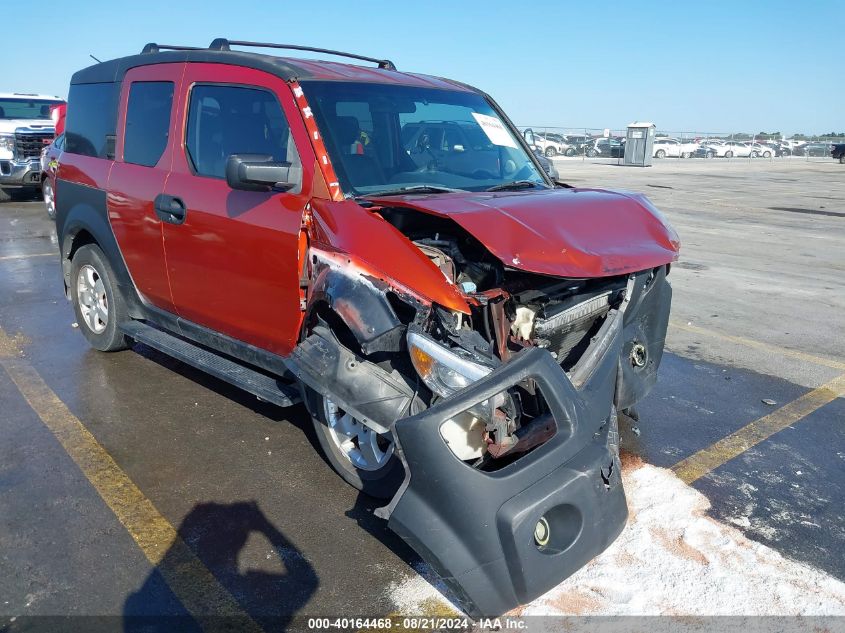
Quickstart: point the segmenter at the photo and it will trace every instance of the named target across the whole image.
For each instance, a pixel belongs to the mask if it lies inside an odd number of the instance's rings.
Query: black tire
[[[714,152],[712,151],[708,151],[707,153],[706,151],[705,158],[708,159],[712,159],[714,156]]]
[[[756,151],[752,151],[750,155],[751,158],[758,158],[759,156],[758,152]]]
[[[661,149],[660,149],[655,153],[655,157],[659,159],[664,159],[666,156],[666,151]]]
[[[556,156],[557,152],[555,148],[550,146],[546,148],[544,153],[547,158],[551,158]]]
[[[682,159],[690,158],[691,154],[688,152],[682,152],[680,156]]]
[[[840,154],[839,160],[840,164],[845,164],[845,154],[844,152],[841,156]]]
[[[565,156],[570,157],[574,157],[577,153],[577,151],[573,148],[568,148],[565,152]]]
[[[55,198],[52,183],[49,178],[45,178],[42,184],[42,199],[44,200],[47,213],[51,219],[56,219]]]
[[[727,152],[726,150],[724,157],[729,159],[733,157],[733,151],[729,150]]]
[[[591,148],[586,150],[586,156],[591,158],[597,156],[597,152],[596,150]]]
[[[114,272],[100,248],[92,243],[79,248],[73,256],[71,264],[70,287],[71,300],[79,329],[94,349],[105,352],[122,350],[129,346],[129,341],[117,325],[129,320],[124,299],[116,285]],[[93,270],[94,279],[101,282],[102,290],[90,300],[101,307],[105,306],[106,319],[102,320],[98,316],[93,317],[96,324],[104,323],[102,331],[97,331],[89,323],[80,304],[80,272],[87,267]]]
[[[764,157],[762,158],[767,158],[767,159],[772,157],[772,152],[770,151],[765,151],[762,156]]]
[[[405,471],[401,462],[394,452],[384,465],[376,470],[364,470],[356,467],[340,449],[331,434],[326,413],[325,397],[304,386],[304,397],[316,434],[324,455],[331,466],[345,481],[358,490],[374,498],[387,499],[393,497],[404,479]]]

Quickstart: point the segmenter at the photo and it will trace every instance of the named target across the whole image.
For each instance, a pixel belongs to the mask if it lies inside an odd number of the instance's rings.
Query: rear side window
[[[117,84],[110,83],[76,84],[70,85],[66,125],[66,151],[70,153],[102,158],[113,158],[117,105]]]
[[[195,172],[200,175],[220,178],[224,178],[226,162],[230,154],[260,154],[272,156],[274,161],[298,164],[299,160],[287,120],[275,95],[263,89],[233,86],[211,85],[196,85],[191,92],[186,138],[188,156]]]
[[[136,82],[131,85],[127,109],[123,156],[123,162],[152,167],[157,164],[167,144],[174,90],[174,84],[170,82]]]

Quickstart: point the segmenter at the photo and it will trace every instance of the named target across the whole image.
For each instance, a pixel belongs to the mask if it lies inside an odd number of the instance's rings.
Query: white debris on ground
[[[677,478],[671,471],[644,464],[634,457],[623,465],[623,477],[629,504],[629,521],[623,533],[604,553],[548,593],[514,612],[527,615],[845,615],[845,584],[823,572],[784,558],[773,549],[748,539],[737,529],[706,516],[710,503],[703,495]],[[422,568],[421,574],[390,587],[390,595],[401,614],[417,614],[454,608],[431,582],[431,573]]]

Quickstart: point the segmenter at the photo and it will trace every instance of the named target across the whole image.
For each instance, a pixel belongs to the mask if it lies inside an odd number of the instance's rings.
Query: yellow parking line
[[[155,507],[113,459],[27,362],[7,355],[0,356],[0,364],[33,410],[50,430],[139,546],[146,557],[158,570],[187,611],[203,626],[216,626],[202,619],[209,616],[226,616],[238,618],[238,630],[261,631],[261,627],[249,616],[182,539],[171,524]]]
[[[58,252],[51,252],[47,253],[42,253],[24,254],[5,256],[0,256],[0,261],[17,260],[39,257],[58,256]]]
[[[845,374],[809,392],[769,414],[750,423],[744,427],[676,464],[672,469],[685,483],[691,483],[751,448],[774,434],[799,421],[818,409],[839,397],[845,396]]]
[[[673,319],[669,321],[671,327],[684,331],[720,339],[737,344],[784,356],[790,357],[807,362],[836,369],[845,372],[845,363],[840,361],[817,356],[808,353],[750,339],[744,337],[726,334],[705,328],[684,323]]]

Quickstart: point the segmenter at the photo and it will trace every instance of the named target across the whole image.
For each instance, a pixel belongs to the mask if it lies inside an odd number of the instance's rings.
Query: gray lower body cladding
[[[616,407],[621,410],[630,407],[647,395],[656,382],[658,369],[663,355],[671,305],[672,289],[666,277],[667,271],[665,266],[637,274],[630,302],[624,316],[622,337],[623,345],[619,358],[620,378],[616,395]],[[635,363],[633,357],[635,346],[640,346],[640,357],[642,364]]]
[[[466,612],[474,616],[494,616],[534,599],[569,576],[602,551],[620,534],[628,515],[620,474],[614,400],[617,376],[617,360],[621,347],[621,328],[614,328],[608,349],[581,390],[575,388],[547,350],[527,349],[484,379],[418,415],[395,422],[394,431],[407,472],[406,483],[382,515],[389,515],[389,527],[402,538],[442,576]],[[554,438],[499,471],[487,472],[474,469],[456,458],[438,432],[443,421],[527,378],[533,378],[544,395],[558,428]],[[549,543],[540,548],[534,540],[535,526],[542,517],[549,523]]]
[[[359,420],[381,433],[389,433],[389,426],[394,420],[410,415],[415,401],[415,392],[398,373],[386,371],[379,366],[357,357],[337,340],[330,330],[320,325],[316,330],[296,347],[287,361],[289,371],[303,383],[318,393],[331,399],[339,406]]]

